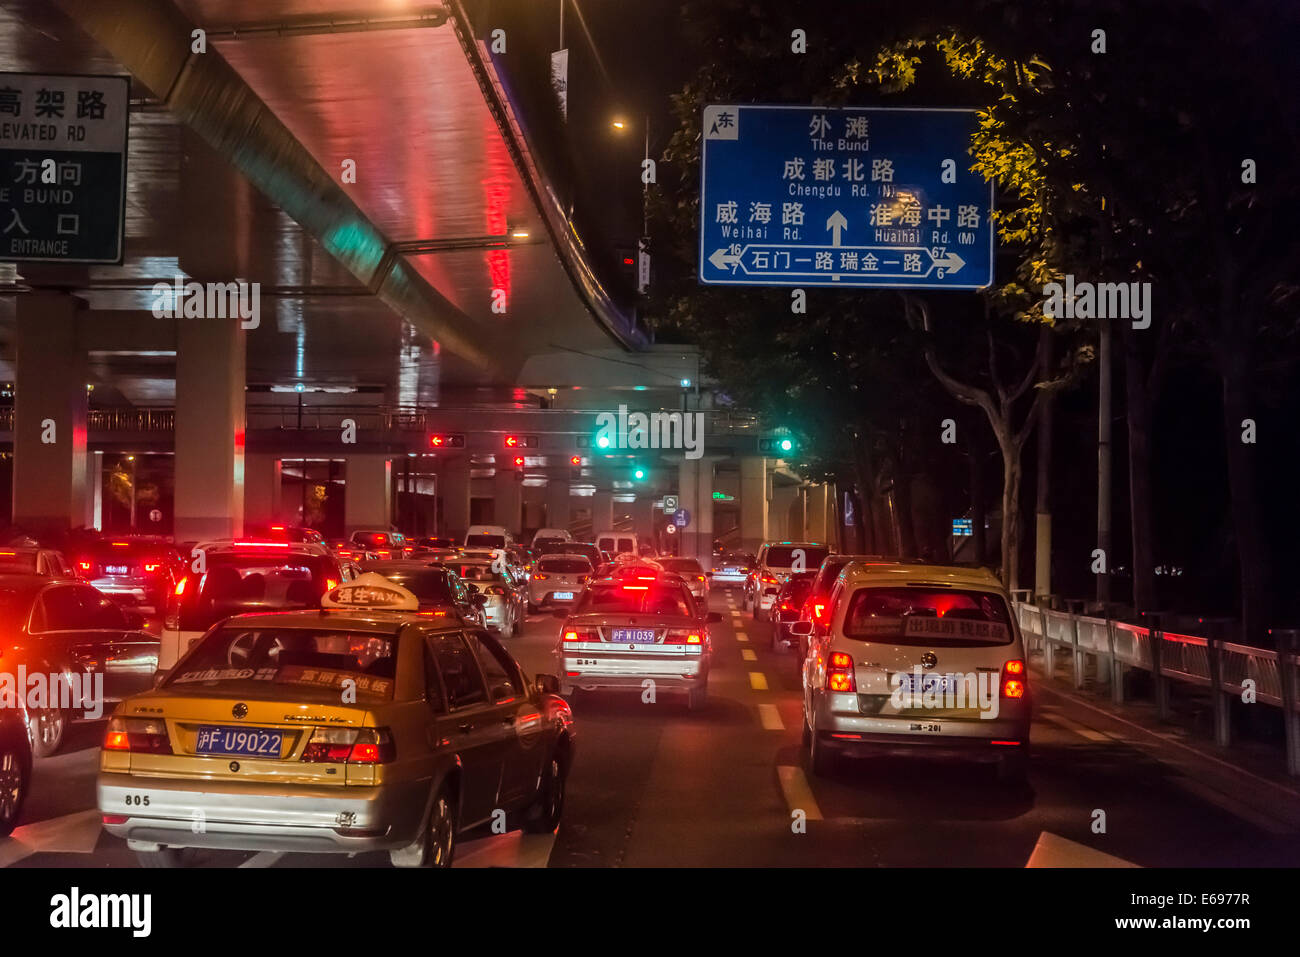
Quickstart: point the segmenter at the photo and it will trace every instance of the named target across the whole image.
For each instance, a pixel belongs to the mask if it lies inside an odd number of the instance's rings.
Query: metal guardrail
[[[1157,712],[1162,719],[1170,716],[1169,691],[1172,682],[1210,689],[1213,698],[1216,743],[1227,748],[1232,742],[1230,699],[1244,700],[1249,691],[1255,702],[1283,709],[1287,772],[1300,777],[1300,669],[1300,631],[1274,630],[1278,650],[1252,647],[1216,639],[1171,632],[1115,620],[1053,610],[1028,603],[1026,591],[1016,592],[1015,612],[1028,652],[1041,651],[1048,675],[1055,672],[1057,654],[1066,653],[1071,657],[1074,687],[1082,688],[1093,666],[1097,682],[1109,686],[1113,703],[1124,702],[1124,674],[1127,669],[1140,669],[1153,674]]]

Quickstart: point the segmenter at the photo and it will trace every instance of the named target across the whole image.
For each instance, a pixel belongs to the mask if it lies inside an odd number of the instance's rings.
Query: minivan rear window
[[[473,534],[467,536],[465,542],[465,547],[470,548],[504,548],[506,544],[505,537],[500,535],[482,534]]]
[[[793,566],[796,549],[804,552],[803,568],[807,570],[816,570],[829,553],[829,548],[822,546],[779,545],[769,547],[764,559],[765,566],[773,568],[789,568]]]
[[[844,620],[843,633],[848,638],[877,642],[886,641],[893,644],[938,647],[992,646],[1010,644],[1015,635],[1005,601],[994,592],[904,586],[860,588],[853,594]]]

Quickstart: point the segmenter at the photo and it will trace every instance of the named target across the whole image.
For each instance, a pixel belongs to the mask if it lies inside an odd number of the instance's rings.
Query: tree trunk
[[[1051,593],[1052,524],[1051,501],[1052,428],[1053,422],[1054,398],[1050,395],[1043,397],[1040,411],[1036,471],[1035,548],[1035,563],[1034,592],[1035,598],[1043,597]],[[1051,369],[1051,349],[1052,341],[1049,333],[1046,342],[1044,357],[1045,369]]]
[[[982,472],[983,474],[984,457],[982,447],[972,446],[970,457],[970,484],[971,508],[973,523],[973,533],[974,561],[983,565],[987,559],[986,514]]]
[[[1150,611],[1155,609],[1155,594],[1153,560],[1151,442],[1150,434],[1152,414],[1152,405],[1140,354],[1134,337],[1130,333],[1122,335],[1125,341],[1126,418],[1127,425],[1132,557],[1133,605],[1137,611]]]
[[[1268,559],[1260,521],[1254,458],[1256,446],[1242,442],[1243,420],[1253,417],[1246,361],[1240,356],[1227,356],[1222,368],[1224,419],[1224,435],[1227,457],[1231,510],[1236,537],[1239,567],[1242,634],[1245,641],[1264,645],[1266,623],[1270,615],[1268,583],[1269,579]]]
[[[895,526],[898,537],[899,551],[902,558],[916,558],[918,553],[915,529],[913,521],[913,504],[910,477],[900,476],[894,480]]]
[[[999,436],[999,444],[1002,451],[1003,465],[1002,514],[1001,537],[1001,579],[1008,590],[1018,588],[1020,534],[1019,529],[1019,517],[1022,467],[1018,451],[1014,449],[1009,436]]]

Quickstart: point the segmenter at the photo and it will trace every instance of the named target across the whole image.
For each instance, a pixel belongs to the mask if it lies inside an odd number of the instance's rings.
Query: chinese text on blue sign
[[[976,111],[951,109],[897,109],[711,105],[704,108],[701,182],[699,279],[706,284],[975,289],[991,285],[993,272],[992,185],[970,171],[967,153],[976,124]]]
[[[0,74],[0,260],[81,263],[121,263],[122,247],[129,78],[110,76],[55,76],[11,73]]]

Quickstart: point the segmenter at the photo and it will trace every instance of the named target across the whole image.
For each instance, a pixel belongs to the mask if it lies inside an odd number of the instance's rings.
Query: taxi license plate
[[[964,677],[960,675],[917,675],[909,673],[903,673],[900,687],[905,691],[915,694],[955,694],[960,680]]]
[[[570,591],[565,591],[561,592],[554,592],[553,597],[558,600],[572,600],[574,596],[574,593]]]
[[[128,572],[128,566],[124,565],[108,565],[106,568],[106,574],[111,575],[126,575]]]
[[[282,732],[273,730],[208,726],[199,727],[195,751],[200,754],[212,754],[278,758],[281,754]]]
[[[656,643],[656,634],[654,629],[617,629],[612,629],[612,640],[619,643],[623,642],[632,643]]]

